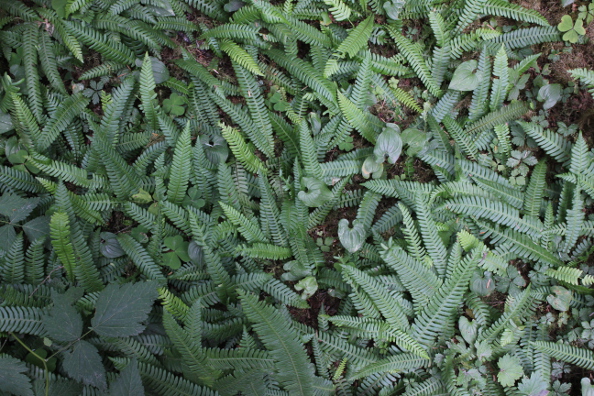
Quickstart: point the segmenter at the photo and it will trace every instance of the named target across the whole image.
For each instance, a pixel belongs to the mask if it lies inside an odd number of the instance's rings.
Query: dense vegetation
[[[592,44],[586,28],[593,30],[594,2],[553,0],[560,13],[544,15],[529,4],[503,0],[79,0],[0,0],[0,38],[3,72],[0,97],[0,394],[22,395],[416,395],[593,395],[594,345],[593,306],[594,164]],[[581,67],[565,67],[567,56],[585,61]]]

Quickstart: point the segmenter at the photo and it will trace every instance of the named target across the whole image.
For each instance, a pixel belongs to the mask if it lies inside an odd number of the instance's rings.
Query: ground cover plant
[[[589,1],[423,0],[24,0],[0,0],[1,85],[0,101],[0,393],[19,395],[528,395],[594,395],[593,245],[594,215],[594,70],[594,3]]]

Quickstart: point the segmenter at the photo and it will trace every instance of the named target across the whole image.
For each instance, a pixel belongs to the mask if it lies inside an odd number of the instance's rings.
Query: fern
[[[579,366],[588,370],[592,370],[594,367],[594,354],[589,350],[568,345],[542,341],[529,342],[531,346],[553,358]]]
[[[279,371],[275,375],[280,384],[289,391],[297,395],[309,395],[313,394],[314,367],[308,361],[306,353],[298,339],[297,334],[290,324],[273,308],[261,302],[255,297],[240,291],[239,293],[245,313],[265,346],[278,364]]]
[[[372,32],[374,23],[373,16],[369,16],[350,32],[347,38],[343,41],[341,43],[335,51],[342,57],[346,54],[353,58],[360,50],[366,46]]]

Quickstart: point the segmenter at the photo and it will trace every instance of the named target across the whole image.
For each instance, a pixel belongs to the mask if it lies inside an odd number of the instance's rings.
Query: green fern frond
[[[522,121],[518,121],[518,123],[524,130],[527,134],[529,136],[535,140],[541,148],[558,161],[565,164],[571,157],[571,143],[569,142],[560,135],[550,130],[546,130],[541,126],[535,123],[530,123]]]
[[[456,312],[458,306],[461,302],[468,287],[468,284],[473,273],[480,260],[479,253],[476,249],[472,251],[463,259],[455,265],[446,281],[437,291],[426,306],[420,311],[412,327],[412,332],[411,336],[420,343],[428,347],[433,344],[435,338],[445,330],[443,324],[450,320],[451,315]]]
[[[470,134],[475,135],[489,130],[497,125],[503,124],[508,122],[517,120],[528,111],[528,105],[524,102],[519,101],[517,102],[513,102],[507,106],[503,107],[484,116],[482,118],[466,127],[465,131]]]
[[[259,68],[255,60],[251,56],[250,54],[237,44],[229,40],[225,39],[220,40],[220,47],[222,51],[226,52],[233,61],[247,70],[251,73],[259,76],[263,76],[263,74]]]
[[[254,149],[247,144],[237,129],[225,125],[221,125],[222,134],[236,158],[241,162],[248,171],[255,173],[261,172],[266,175],[267,169],[263,162],[254,153]]]
[[[169,183],[167,193],[167,197],[169,201],[175,204],[180,204],[184,199],[188,185],[192,166],[192,152],[190,128],[190,124],[188,121],[181,134],[177,140],[172,162],[169,177]]]
[[[237,248],[238,253],[245,256],[258,259],[281,260],[290,258],[292,256],[292,252],[290,248],[282,247],[274,245],[261,243],[255,243],[249,246],[242,245]]]
[[[537,24],[543,26],[549,26],[547,19],[542,16],[538,11],[520,6],[519,5],[502,0],[487,0],[483,7],[484,7],[482,13],[489,15],[503,17],[509,19]]]
[[[583,68],[581,69],[573,69],[568,71],[574,79],[580,79],[586,86],[591,94],[594,95],[594,71]]]
[[[309,396],[313,394],[314,367],[309,361],[297,333],[288,321],[274,308],[258,300],[256,296],[239,291],[243,309],[247,317],[253,323],[253,327],[263,343],[277,363],[278,371],[274,376],[284,388],[296,395]]]
[[[100,53],[107,58],[116,62],[133,65],[136,57],[124,44],[107,39],[104,35],[95,30],[74,21],[62,21],[68,33],[77,38],[94,50]]]
[[[46,310],[42,308],[26,307],[0,307],[0,332],[14,332],[22,334],[27,334],[40,336],[45,333],[42,318],[45,314]]]
[[[569,345],[544,341],[532,341],[530,345],[551,357],[561,361],[576,365],[588,370],[594,370],[594,353],[587,349],[574,347]]]
[[[430,70],[425,61],[422,54],[418,48],[398,31],[390,26],[387,29],[390,34],[395,41],[400,51],[409,62],[417,75],[426,86],[430,93],[438,97],[441,97],[442,93],[441,91],[431,76]]]
[[[430,364],[431,360],[421,358],[416,355],[409,353],[403,353],[387,357],[363,368],[348,378],[350,382],[376,373],[393,373],[426,367]]]
[[[397,299],[393,298],[388,291],[379,284],[380,283],[364,272],[349,266],[342,266],[342,274],[353,287],[360,287],[372,299],[374,304],[382,314],[388,323],[389,323],[397,329],[403,330],[407,330],[409,327],[408,319]]]
[[[143,274],[149,279],[162,280],[164,277],[159,267],[141,244],[128,234],[121,234],[117,236],[121,247]]]
[[[345,40],[343,40],[336,50],[340,57],[347,55],[351,57],[355,56],[360,50],[366,47],[374,26],[374,19],[373,15],[371,15],[361,22],[351,31]]]

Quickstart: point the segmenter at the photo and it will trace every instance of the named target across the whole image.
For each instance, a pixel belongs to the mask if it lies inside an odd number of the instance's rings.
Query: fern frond
[[[549,26],[547,19],[542,16],[538,11],[526,8],[513,3],[510,3],[504,0],[487,0],[483,7],[482,13],[489,15],[503,17],[509,19],[537,24],[543,26]]]
[[[141,244],[128,234],[121,234],[117,236],[121,247],[135,264],[143,275],[144,275],[149,279],[162,280],[164,278],[159,267]]]
[[[169,175],[169,183],[167,193],[167,199],[174,204],[180,204],[185,197],[192,167],[192,151],[190,129],[190,124],[188,121],[181,134],[177,140]]]
[[[466,127],[465,131],[470,134],[475,135],[489,130],[497,125],[503,124],[508,122],[517,120],[528,111],[528,105],[524,102],[519,101],[517,102],[513,102],[507,106],[503,107],[484,116],[482,118]]]
[[[403,353],[390,356],[365,367],[349,377],[349,381],[353,381],[376,373],[396,373],[398,372],[426,367],[430,364],[431,360],[421,358],[416,355],[409,353]]]
[[[555,343],[544,341],[534,341],[529,344],[539,351],[543,352],[551,357],[561,361],[576,365],[588,370],[594,370],[594,353],[587,349],[579,348],[565,344]]]
[[[586,86],[591,94],[594,95],[594,71],[583,68],[581,69],[573,69],[568,71],[574,79],[580,79]]]
[[[535,140],[541,148],[558,161],[565,164],[571,157],[571,143],[560,135],[548,129],[546,130],[541,126],[535,123],[530,123],[522,121],[518,121],[518,123],[524,130],[527,134],[529,136]]]
[[[395,41],[400,51],[409,62],[417,75],[426,86],[430,93],[438,97],[441,97],[442,93],[441,91],[431,76],[430,70],[425,61],[422,54],[418,48],[398,31],[394,28],[389,26],[387,29],[390,34]]]
[[[424,345],[428,347],[432,345],[435,338],[440,333],[444,332],[444,322],[450,320],[451,315],[456,312],[460,303],[461,303],[468,286],[471,276],[479,262],[480,258],[477,250],[474,250],[463,259],[455,265],[447,280],[438,290],[428,303],[419,313],[412,327],[412,337]]]
[[[45,330],[43,325],[42,318],[45,314],[45,309],[41,308],[27,307],[0,307],[0,332],[14,332],[22,334],[27,334],[40,336],[44,334]]]
[[[374,22],[374,16],[371,15],[358,24],[354,29],[350,31],[346,39],[342,41],[336,51],[341,58],[348,54],[351,57],[355,56],[360,50],[366,47],[369,39],[373,30]]]
[[[275,376],[281,385],[290,392],[296,395],[308,396],[313,394],[314,367],[309,361],[297,333],[288,321],[274,308],[258,300],[256,296],[239,291],[243,309],[249,320],[253,323],[253,327],[263,343],[277,363],[278,371]]]

